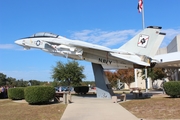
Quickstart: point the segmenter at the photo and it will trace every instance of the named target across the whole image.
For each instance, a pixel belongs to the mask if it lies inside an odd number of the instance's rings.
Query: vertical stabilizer
[[[150,55],[148,56],[152,57],[155,56],[164,38],[166,34],[167,33],[161,33],[160,31],[159,35],[156,40],[155,44],[152,48],[150,52]]]
[[[158,49],[161,44],[162,40],[164,39],[165,33],[160,33],[160,31],[161,27],[151,26],[149,26],[134,37],[118,49],[124,50],[128,52],[137,53],[135,54],[145,55],[151,57],[153,57],[156,53]]]

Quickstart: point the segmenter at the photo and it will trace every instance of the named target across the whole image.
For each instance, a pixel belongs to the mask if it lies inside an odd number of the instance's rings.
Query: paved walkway
[[[139,120],[139,119],[124,108],[118,103],[113,103],[111,99],[100,99],[93,97],[88,97],[72,96],[72,99],[73,103],[69,104],[68,105],[61,119],[62,120]]]

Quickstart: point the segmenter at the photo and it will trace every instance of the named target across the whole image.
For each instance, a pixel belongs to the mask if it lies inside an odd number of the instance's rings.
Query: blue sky
[[[142,18],[141,13],[138,13],[137,6],[138,0],[64,0],[26,0],[28,1],[20,0],[1,0],[0,3],[0,71],[10,77],[18,79],[28,80],[32,79],[44,81],[52,81],[51,76],[52,66],[55,66],[57,61],[67,63],[68,59],[51,55],[43,51],[34,49],[30,50],[23,50],[23,48],[15,44],[14,41],[21,38],[30,36],[35,33],[40,32],[51,32],[72,39],[76,39],[80,40],[113,48],[118,48],[141,30],[142,30]],[[166,37],[160,47],[166,47],[177,34],[180,34],[180,14],[179,16],[180,8],[180,0],[167,0],[162,2],[161,0],[144,0],[144,9],[145,25],[146,27],[151,25],[158,26],[163,26],[162,31],[167,33]],[[79,64],[85,66],[84,74],[86,74],[86,81],[95,80],[90,62],[79,61]]]

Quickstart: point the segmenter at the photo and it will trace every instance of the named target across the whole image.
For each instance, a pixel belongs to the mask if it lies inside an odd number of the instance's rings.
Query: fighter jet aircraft
[[[83,60],[98,64],[100,64],[103,66],[111,68],[125,69],[130,68],[140,68],[145,66],[148,67],[153,67],[155,64],[152,59],[156,53],[161,43],[164,38],[165,34],[160,32],[161,28],[162,27],[153,26],[149,26],[143,30],[126,43],[124,45],[117,49],[112,49],[102,46],[89,43],[78,40],[73,40],[54,34],[45,32],[37,33],[29,37],[23,38],[15,41],[15,43],[21,46],[22,46],[27,50],[31,48],[36,48],[52,54],[56,56],[61,56],[77,60]]]

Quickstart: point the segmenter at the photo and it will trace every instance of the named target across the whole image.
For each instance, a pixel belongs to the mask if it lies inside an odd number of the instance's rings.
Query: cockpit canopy
[[[44,32],[40,32],[35,34],[34,34],[30,37],[45,37],[56,38],[60,35],[58,35],[52,33]]]

